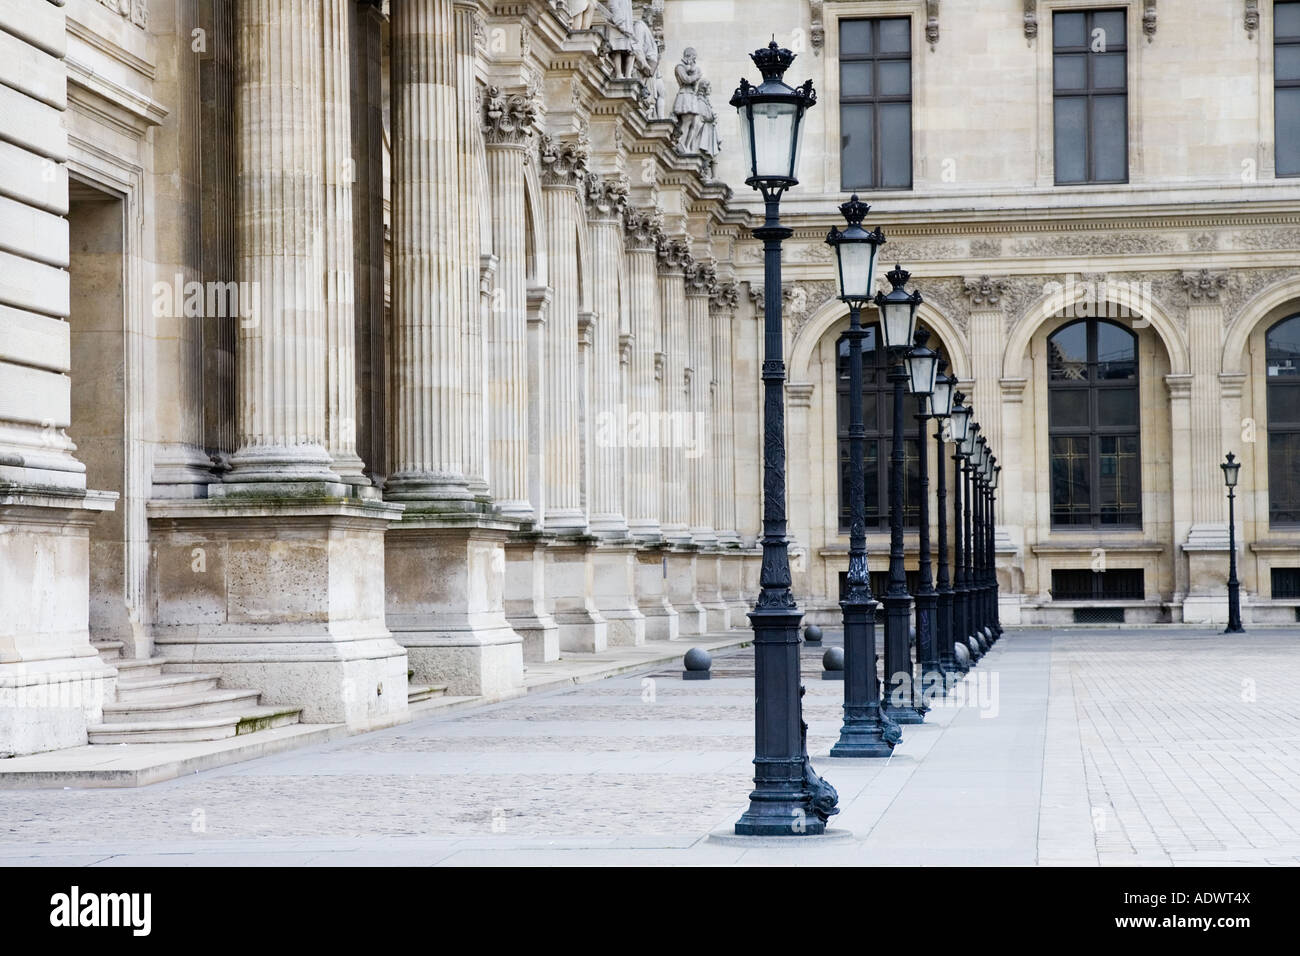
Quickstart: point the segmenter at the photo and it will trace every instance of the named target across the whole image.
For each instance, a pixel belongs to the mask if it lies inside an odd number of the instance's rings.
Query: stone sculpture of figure
[[[571,27],[575,30],[586,30],[591,29],[595,11],[595,0],[565,0],[565,7],[570,16]]]
[[[666,95],[666,85],[662,76],[662,65],[657,63],[653,76],[649,82],[649,86],[651,97],[651,111],[653,119],[663,119],[667,118]]]
[[[711,86],[707,79],[701,79],[697,86],[700,126],[700,135],[697,147],[698,151],[715,158],[720,151],[722,145],[717,128],[717,119],[710,102],[709,97]]]
[[[684,50],[682,61],[674,69],[679,88],[673,107],[679,148],[684,152],[694,152],[698,150],[701,131],[700,104],[697,88],[702,76],[696,61],[696,51],[689,47]]]
[[[633,34],[636,66],[640,69],[646,78],[651,77],[655,72],[659,64],[659,50],[652,31],[648,24],[642,19],[637,19],[633,26]]]
[[[630,78],[634,76],[634,66],[636,58],[635,20],[631,0],[609,0],[607,11],[611,29],[606,32],[606,39],[613,54],[616,72],[620,78]]]

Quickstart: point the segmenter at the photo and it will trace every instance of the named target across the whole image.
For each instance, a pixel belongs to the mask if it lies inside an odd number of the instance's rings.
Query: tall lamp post
[[[1224,633],[1240,633],[1244,632],[1240,611],[1240,591],[1237,570],[1235,535],[1235,490],[1241,465],[1235,458],[1234,453],[1228,452],[1225,461],[1220,465],[1224,473],[1225,484],[1228,490],[1230,562],[1227,586],[1228,592],[1229,620]]]
[[[927,347],[930,332],[918,328],[914,334],[914,346],[907,358],[910,389],[917,399],[919,500],[918,505],[918,580],[915,598],[916,654],[920,685],[918,708],[924,714],[928,709],[927,689],[938,669],[935,630],[937,595],[933,585],[930,553],[928,455],[926,425],[930,418],[929,404],[937,383],[938,358],[936,353]]]
[[[974,478],[973,472],[976,455],[976,442],[980,428],[978,422],[971,422],[961,446],[964,489],[963,528],[962,526],[965,586],[961,594],[965,629],[958,638],[966,643],[971,653],[973,663],[982,656],[982,648],[974,636],[976,628],[975,588],[973,534]]]
[[[988,595],[987,558],[987,481],[990,453],[986,437],[981,434],[977,439],[977,453],[975,473],[976,488],[975,533],[976,579],[977,583],[976,602],[977,607],[976,636],[986,653],[989,647],[987,599]]]
[[[919,292],[907,293],[903,288],[911,274],[897,265],[886,275],[892,287],[889,293],[878,293],[875,300],[881,319],[884,344],[894,362],[888,377],[893,386],[893,417],[889,488],[891,540],[888,587],[883,601],[886,610],[885,637],[886,714],[899,724],[921,723],[925,716],[916,708],[908,633],[911,599],[907,589],[904,561],[903,511],[904,503],[904,394],[910,376],[905,361],[913,342],[916,312],[921,300]]]
[[[876,667],[875,614],[877,603],[871,595],[866,547],[865,454],[865,428],[862,403],[862,341],[866,334],[861,322],[861,309],[872,297],[875,281],[874,269],[877,253],[885,238],[879,227],[869,233],[861,224],[870,207],[855,196],[839,207],[848,225],[842,230],[832,227],[826,241],[835,251],[841,300],[849,306],[849,434],[850,442],[848,494],[851,506],[849,565],[845,592],[840,602],[844,621],[844,719],[839,739],[829,752],[832,757],[889,757],[902,735],[897,724],[882,714],[880,687]]]
[[[937,549],[937,590],[935,638],[937,666],[945,678],[956,670],[952,640],[952,590],[948,565],[946,481],[945,428],[952,412],[956,379],[945,374],[946,363],[940,359],[934,390],[930,400],[930,410],[936,423],[935,433],[937,472],[936,507],[938,544]]]
[[[797,170],[803,115],[817,101],[811,79],[796,90],[782,81],[795,56],[774,42],[750,55],[764,79],[756,88],[743,77],[730,102],[738,110],[749,175],[745,183],[761,193],[765,206],[765,221],[753,234],[764,243],[765,310],[763,380],[764,392],[763,550],[758,600],[750,615],[755,644],[755,789],[751,792],[749,808],[734,826],[740,835],[813,835],[823,833],[828,817],[837,812],[838,793],[813,771],[806,749],[806,724],[802,722],[799,625],[803,616],[793,597],[787,546],[784,410],[785,369],[782,344],[781,245],[793,232],[779,223],[781,194],[798,183]]]
[[[990,498],[990,539],[989,548],[992,592],[991,615],[991,624],[995,641],[1002,636],[1003,631],[1000,621],[1000,613],[999,586],[996,571],[996,491],[998,487],[1001,468],[993,457],[991,461],[992,466],[989,486]]]
[[[966,395],[959,391],[954,393],[954,404],[951,411],[949,433],[954,445],[951,458],[954,468],[953,499],[953,539],[954,543],[953,566],[952,624],[947,644],[953,655],[954,666],[960,671],[969,671],[970,654],[956,655],[956,646],[959,642],[969,651],[966,639],[969,624],[965,599],[967,585],[964,561],[964,535],[963,526],[964,504],[963,449],[972,421],[972,409],[963,403]]]

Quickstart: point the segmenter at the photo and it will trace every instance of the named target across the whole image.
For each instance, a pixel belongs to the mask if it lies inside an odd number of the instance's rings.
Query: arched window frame
[[[1270,528],[1300,528],[1300,346],[1282,346],[1282,332],[1292,333],[1294,343],[1300,343],[1300,313],[1294,313],[1274,323],[1265,331],[1265,354],[1268,480],[1268,511]]]

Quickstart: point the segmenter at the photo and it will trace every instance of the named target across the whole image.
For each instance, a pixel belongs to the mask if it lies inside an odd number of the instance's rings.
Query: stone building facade
[[[762,262],[727,96],[769,34],[800,53],[791,75],[813,77],[822,101],[810,114],[800,186],[787,197],[786,303],[791,525],[796,591],[811,620],[834,623],[848,537],[839,530],[836,340],[846,325],[823,238],[848,190],[841,161],[863,108],[894,117],[871,157],[908,181],[860,191],[926,300],[920,319],[936,335],[1004,466],[997,532],[1004,621],[1069,620],[1077,604],[1051,583],[1059,570],[1141,570],[1138,592],[1119,602],[1129,620],[1206,621],[1222,613],[1227,524],[1217,463],[1227,449],[1243,456],[1240,538],[1247,621],[1295,619],[1295,601],[1272,591],[1300,561],[1300,529],[1270,518],[1270,330],[1300,310],[1300,187],[1276,166],[1274,3],[915,0],[649,0],[0,0],[0,708],[0,753],[26,753],[106,740],[158,740],[122,700],[143,674],[247,689],[264,727],[292,707],[303,720],[375,727],[403,719],[412,686],[494,697],[519,692],[528,663],[742,627],[758,574]],[[1132,527],[1056,528],[1048,360],[1053,335],[1090,307],[1133,334],[1141,517]],[[1124,182],[1061,185],[1053,132],[1056,14],[1119,10],[1124,36]],[[906,95],[841,88],[846,62],[906,78]],[[908,50],[877,57],[860,28],[841,52],[842,24],[884,19]],[[669,116],[684,83],[700,111],[712,80],[714,127]],[[886,536],[870,536],[872,569],[883,568]],[[907,103],[907,151],[895,124]]]

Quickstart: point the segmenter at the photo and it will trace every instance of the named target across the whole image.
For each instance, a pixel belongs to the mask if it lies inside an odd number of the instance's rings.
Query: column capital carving
[[[1180,280],[1184,290],[1191,300],[1195,301],[1204,300],[1208,302],[1219,300],[1221,292],[1231,288],[1233,284],[1233,280],[1229,272],[1212,273],[1207,269],[1202,269],[1198,271],[1187,271],[1182,273]]]
[[[791,407],[811,407],[813,395],[815,390],[815,384],[810,382],[789,382],[785,385],[788,402]]]
[[[739,305],[739,283],[733,279],[716,282],[710,293],[710,309],[719,312],[734,312]]]
[[[627,176],[622,173],[612,176],[603,176],[593,171],[589,171],[586,176],[584,187],[584,197],[589,217],[594,220],[617,220],[622,214],[627,205],[630,186]]]
[[[1190,400],[1192,384],[1194,378],[1192,374],[1171,374],[1164,375],[1164,380],[1171,400]]]
[[[1219,379],[1222,398],[1240,398],[1243,392],[1243,388],[1247,377],[1246,373],[1239,372],[1219,373]]]
[[[579,311],[577,320],[578,344],[580,348],[590,348],[594,342],[594,328],[597,321],[597,315],[590,311]]]
[[[618,340],[620,365],[627,366],[631,363],[632,352],[635,340],[635,336],[629,333],[621,333]]]
[[[1003,378],[999,380],[1002,391],[1002,398],[1004,402],[1011,403],[1023,402],[1025,390],[1028,380],[1024,378]]]
[[[490,146],[508,146],[521,147],[526,145],[533,132],[538,117],[540,100],[535,90],[531,89],[506,94],[497,86],[489,86],[485,93],[483,107],[483,129],[486,143]]]
[[[590,144],[583,136],[574,141],[563,141],[555,139],[548,134],[542,134],[538,139],[538,158],[540,177],[543,186],[579,188],[587,181]]]
[[[996,278],[985,275],[974,279],[968,278],[963,278],[963,292],[973,307],[996,306],[1009,286],[1008,281],[1002,278]]]
[[[624,213],[625,240],[628,251],[655,251],[659,242],[663,234],[663,214],[661,209],[641,210],[628,205]]]
[[[656,246],[660,274],[685,274],[687,268],[695,262],[690,253],[689,241],[683,237],[669,236],[660,233]]]
[[[691,258],[685,267],[686,285],[686,292],[688,296],[712,296],[713,292],[717,285],[716,264],[714,260],[696,260]]]

